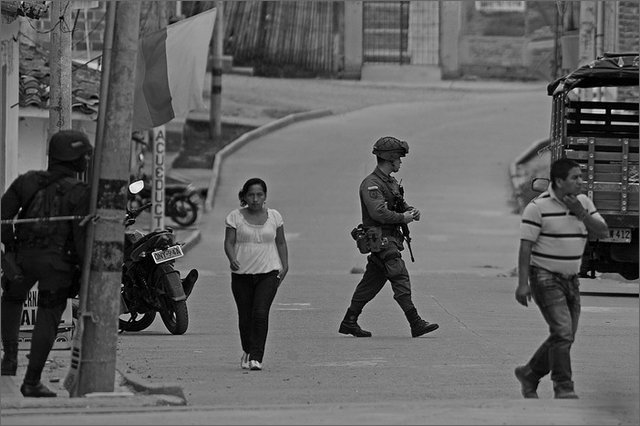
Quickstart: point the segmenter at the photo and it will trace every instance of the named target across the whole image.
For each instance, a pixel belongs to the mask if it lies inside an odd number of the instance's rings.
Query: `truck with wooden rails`
[[[630,281],[639,277],[639,146],[639,53],[609,53],[551,82],[547,87],[547,94],[552,97],[552,107],[549,146],[552,162],[559,158],[570,158],[579,163],[583,173],[584,191],[591,199],[609,226],[610,234],[606,239],[588,239],[582,261],[581,276],[595,279],[597,273],[617,273]]]

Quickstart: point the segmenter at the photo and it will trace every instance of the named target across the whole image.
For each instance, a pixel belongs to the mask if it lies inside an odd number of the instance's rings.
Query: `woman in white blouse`
[[[239,193],[239,198],[241,207],[230,212],[225,219],[225,230],[224,251],[230,263],[232,292],[238,309],[240,338],[243,354],[241,360],[241,369],[261,370],[268,330],[269,311],[279,286],[288,271],[288,253],[282,216],[277,210],[266,207],[267,185],[261,178],[252,178],[246,181]]]

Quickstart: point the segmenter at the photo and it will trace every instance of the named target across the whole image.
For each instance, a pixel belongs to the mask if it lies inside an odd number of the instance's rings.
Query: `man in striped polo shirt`
[[[537,388],[540,378],[551,372],[555,398],[577,399],[572,378],[570,350],[575,337],[580,313],[579,274],[582,255],[588,237],[603,238],[608,236],[608,226],[589,197],[580,193],[583,181],[579,164],[572,160],[564,158],[555,161],[551,166],[550,175],[551,184],[547,190],[527,205],[522,215],[521,230],[521,239],[518,262],[518,284],[515,294],[516,301],[526,307],[533,297],[549,327],[550,334],[526,365],[516,367],[515,374],[521,385],[522,395],[526,398],[537,398]]]

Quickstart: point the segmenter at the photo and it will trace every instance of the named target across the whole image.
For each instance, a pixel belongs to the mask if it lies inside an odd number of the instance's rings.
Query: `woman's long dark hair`
[[[247,204],[244,199],[250,187],[254,185],[260,185],[265,194],[267,193],[267,186],[265,182],[259,178],[255,177],[247,180],[238,194],[241,206],[246,206]]]

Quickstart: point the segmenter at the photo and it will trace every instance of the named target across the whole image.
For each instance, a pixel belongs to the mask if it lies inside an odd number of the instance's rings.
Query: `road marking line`
[[[384,359],[376,359],[372,360],[365,360],[351,361],[333,362],[312,364],[311,366],[318,367],[371,367],[388,362]]]
[[[616,312],[620,313],[627,312],[638,312],[638,307],[633,308],[615,307],[607,307],[587,306],[582,306],[581,309],[583,312],[598,313]]]

